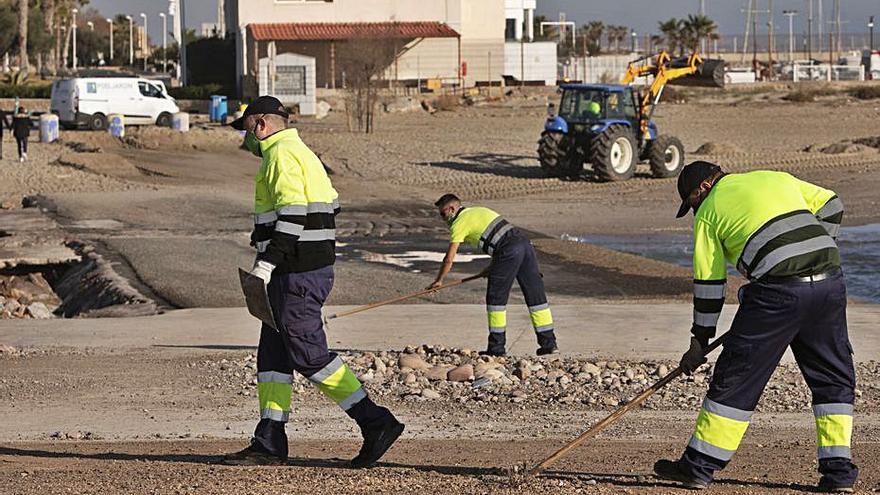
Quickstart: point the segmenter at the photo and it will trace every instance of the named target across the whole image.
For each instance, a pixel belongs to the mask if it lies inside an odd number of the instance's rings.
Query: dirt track
[[[539,456],[561,442],[532,441],[407,440],[401,441],[380,466],[366,472],[347,469],[344,462],[358,448],[355,442],[321,441],[293,442],[289,466],[240,468],[215,465],[222,453],[241,447],[241,443],[211,440],[158,442],[76,442],[0,444],[0,483],[9,495],[33,495],[61,491],[83,494],[114,494],[139,493],[162,494],[202,493],[221,494],[292,494],[385,493],[530,493],[661,494],[690,493],[652,476],[649,468],[657,458],[677,452],[681,442],[597,440],[552,468],[540,478],[524,481],[510,474],[512,460],[539,461]],[[767,442],[772,454],[757,444],[746,445],[708,493],[731,494],[787,494],[811,491],[814,485],[805,481],[815,479],[812,447],[787,440],[784,429]],[[880,490],[880,480],[875,469],[863,469],[859,492],[865,493]],[[876,465],[879,460],[877,442],[855,449],[864,464]]]

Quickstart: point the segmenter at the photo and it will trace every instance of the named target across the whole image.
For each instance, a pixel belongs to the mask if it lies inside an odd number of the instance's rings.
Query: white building
[[[526,40],[531,42],[534,38],[534,14],[536,7],[536,0],[505,0],[505,16],[506,20],[505,31],[505,39],[509,41],[515,40],[518,41],[522,39],[524,22],[526,27]]]
[[[384,76],[388,80],[411,85],[428,81],[448,87],[483,85],[493,80],[497,84],[505,75],[505,28],[512,22],[514,31],[523,32],[521,20],[534,18],[535,0],[226,0],[225,13],[227,32],[236,38],[236,67],[242,96],[254,96],[259,90],[260,67],[264,60],[275,59],[286,52],[314,58],[314,81],[306,81],[307,86],[334,88],[344,85],[344,75],[338,66],[338,50],[347,41],[366,36],[379,36],[400,42],[397,59]],[[555,56],[552,62],[555,82]]]

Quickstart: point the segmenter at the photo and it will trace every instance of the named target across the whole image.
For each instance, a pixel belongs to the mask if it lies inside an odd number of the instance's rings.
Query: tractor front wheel
[[[662,135],[656,138],[650,145],[649,161],[650,167],[653,177],[658,178],[665,178],[677,176],[683,166],[685,158],[684,148],[681,142],[677,137]]]
[[[549,177],[564,177],[568,175],[570,171],[570,163],[572,160],[572,149],[570,138],[564,134],[556,132],[543,131],[539,143],[538,151],[540,166]]]
[[[618,124],[612,124],[602,133],[594,138],[591,150],[591,160],[594,172],[599,180],[606,181],[622,181],[631,178],[634,172],[636,163],[636,144],[635,139],[629,127]]]

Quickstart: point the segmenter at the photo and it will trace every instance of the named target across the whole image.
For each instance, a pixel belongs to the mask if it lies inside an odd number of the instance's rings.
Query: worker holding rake
[[[443,279],[451,269],[460,244],[466,242],[492,257],[492,261],[485,273],[489,276],[486,298],[489,333],[487,349],[480,354],[502,357],[506,352],[506,306],[514,279],[518,282],[523,292],[539,347],[536,352],[539,356],[558,353],[553,321],[546,296],[543,281],[538,268],[536,253],[529,240],[516,228],[497,213],[485,207],[464,207],[455,194],[445,194],[435,202],[441,216],[449,225],[450,243],[442,265],[434,282],[429,289],[442,287]]]
[[[659,460],[654,467],[655,474],[696,489],[705,488],[734,455],[746,431],[759,398],[786,349],[790,347],[811,392],[817,432],[819,491],[851,493],[859,470],[850,458],[855,378],[846,322],[846,291],[836,239],[843,215],[843,205],[835,193],[781,172],[761,171],[726,175],[718,166],[707,162],[695,162],[685,167],[678,178],[678,191],[682,201],[677,217],[694,210],[694,317],[690,347],[681,359],[681,367],[688,375],[704,362],[725,298],[726,260],[731,262],[750,281],[739,292],[740,305],[715,366],[710,387],[699,414],[694,432],[680,460]]]

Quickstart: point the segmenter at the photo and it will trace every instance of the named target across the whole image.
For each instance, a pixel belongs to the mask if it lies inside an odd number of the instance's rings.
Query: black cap
[[[687,200],[692,191],[698,187],[704,180],[721,171],[721,169],[718,165],[704,161],[695,161],[685,166],[678,177],[677,188],[682,201],[681,205],[676,216],[678,218],[685,216],[690,208]]]
[[[434,204],[437,207],[442,207],[452,202],[460,202],[460,199],[454,194],[450,193],[446,193],[437,200]]]
[[[265,95],[259,97],[247,106],[241,117],[233,121],[230,125],[235,129],[240,130],[244,130],[244,121],[248,116],[258,114],[271,114],[278,115],[286,119],[290,117],[282,103],[275,97]]]

